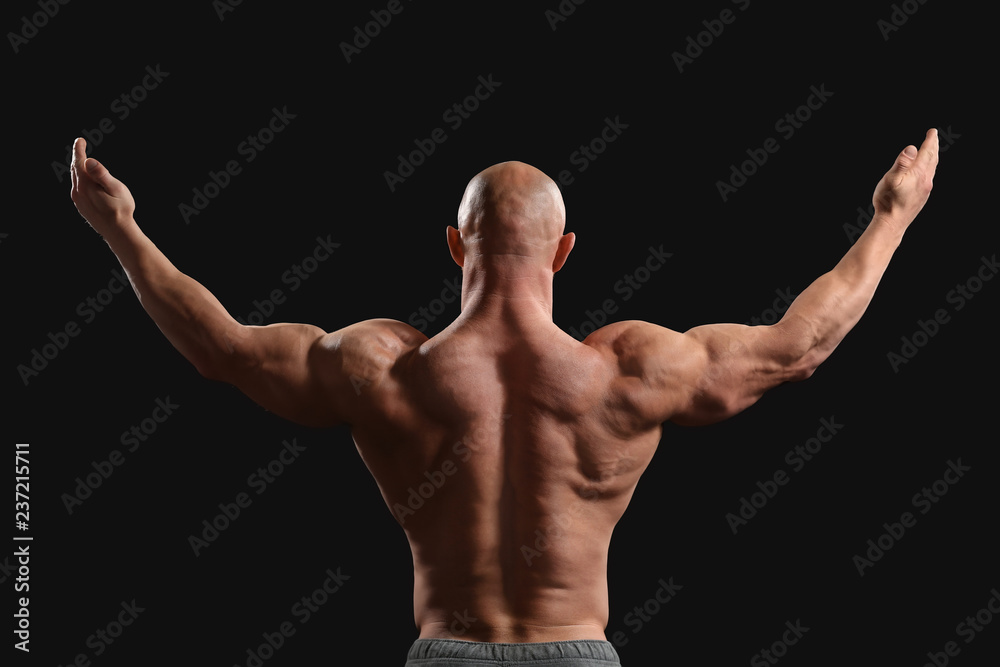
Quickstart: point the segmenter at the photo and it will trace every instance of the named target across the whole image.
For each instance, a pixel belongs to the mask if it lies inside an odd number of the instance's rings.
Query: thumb
[[[892,170],[901,173],[906,171],[911,167],[918,155],[918,151],[916,147],[908,144],[898,156]]]
[[[84,164],[87,175],[95,182],[107,191],[111,190],[116,182],[107,169],[97,160],[93,158],[88,158]]]

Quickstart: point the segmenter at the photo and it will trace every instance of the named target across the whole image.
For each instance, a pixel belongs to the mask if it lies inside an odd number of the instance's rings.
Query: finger
[[[80,174],[79,170],[83,169],[83,163],[86,159],[86,141],[82,138],[78,138],[74,141],[73,150],[73,155],[70,167],[73,188],[78,190],[79,186]]]
[[[919,152],[919,160],[922,166],[932,170],[937,166],[939,154],[939,140],[936,128],[930,128],[927,132]]]

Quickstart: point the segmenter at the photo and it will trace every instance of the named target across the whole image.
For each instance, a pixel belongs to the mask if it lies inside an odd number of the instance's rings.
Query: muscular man
[[[772,386],[808,378],[863,315],[901,237],[928,199],[938,158],[938,133],[931,129],[919,149],[907,145],[874,190],[874,219],[838,264],[801,292],[778,323],[768,326],[709,324],[681,333],[638,320],[609,324],[579,342],[552,323],[553,276],[567,260],[576,236],[564,233],[565,210],[558,186],[539,170],[517,161],[491,166],[472,178],[459,205],[457,227],[447,227],[447,244],[463,275],[460,316],[432,339],[399,321],[376,318],[329,333],[306,324],[240,325],[202,285],[178,271],[144,234],[133,218],[134,202],[128,189],[97,161],[86,157],[84,139],[75,141],[71,196],[78,210],[115,252],[144,308],[173,345],[206,377],[233,384],[263,407],[294,422],[315,427],[347,426],[387,505],[410,541],[414,568],[414,614],[419,636],[410,651],[408,666],[517,664],[618,665],[618,655],[603,633],[610,617],[606,569],[610,538],[658,444],[664,421],[696,426],[725,420],[752,405]],[[434,493],[414,510],[406,494],[428,480],[424,473],[441,473]],[[547,536],[543,550],[538,549],[538,534]]]

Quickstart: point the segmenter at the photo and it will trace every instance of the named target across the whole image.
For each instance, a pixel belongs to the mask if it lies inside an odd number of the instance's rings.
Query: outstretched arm
[[[874,214],[869,226],[835,267],[814,282],[793,301],[781,321],[783,332],[800,345],[801,362],[809,374],[828,357],[859,320],[867,308],[895,250],[899,245],[905,232],[925,204],[931,191],[938,158],[938,138],[936,128],[927,131],[919,151],[913,146],[907,146],[878,184],[873,196]]]
[[[72,188],[71,197],[79,212],[104,239],[121,263],[141,304],[171,343],[203,374],[210,374],[216,350],[226,348],[228,334],[236,323],[213,295],[199,283],[178,270],[140,229],[134,218],[135,203],[128,188],[95,159],[86,157],[86,140],[76,139],[71,167]]]
[[[106,241],[119,260],[142,306],[167,338],[205,377],[233,384],[261,406],[285,418],[310,426],[330,426],[349,421],[357,406],[357,387],[374,383],[380,370],[372,359],[388,360],[415,340],[416,331],[399,322],[376,320],[360,323],[330,334],[313,325],[281,323],[261,327],[240,325],[204,286],[178,270],[141,230],[133,218],[135,203],[128,188],[95,159],[86,157],[84,139],[77,139],[74,148],[71,197],[79,212]]]
[[[607,333],[595,332],[592,336],[614,341],[631,396],[641,413],[654,422],[671,421],[687,425],[707,424],[725,419],[754,404],[767,390],[785,382],[806,379],[825,361],[865,312],[893,254],[905,232],[928,199],[938,159],[938,133],[931,128],[920,147],[907,146],[876,187],[873,197],[875,213],[867,229],[833,269],[817,279],[795,299],[780,321],[770,326],[715,324],[696,327],[682,334],[645,323],[626,321]]]

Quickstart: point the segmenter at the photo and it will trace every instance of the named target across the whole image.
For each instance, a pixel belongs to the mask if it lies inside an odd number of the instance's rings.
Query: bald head
[[[467,251],[479,254],[510,254],[535,256],[542,260],[550,259],[565,229],[565,209],[561,194],[555,182],[539,170],[522,162],[510,161],[494,165],[477,174],[467,186],[458,211],[458,228]]]

